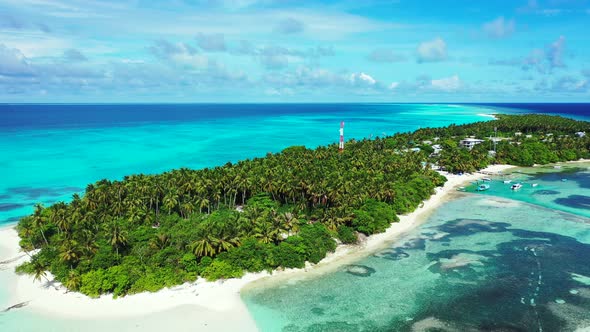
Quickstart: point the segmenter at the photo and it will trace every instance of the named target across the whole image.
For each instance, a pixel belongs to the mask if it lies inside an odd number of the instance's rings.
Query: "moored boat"
[[[488,184],[482,184],[478,186],[476,190],[479,191],[484,191],[489,189],[490,187],[490,185]]]
[[[522,188],[522,184],[520,183],[516,183],[512,185],[511,188],[513,190],[520,190],[518,189]]]

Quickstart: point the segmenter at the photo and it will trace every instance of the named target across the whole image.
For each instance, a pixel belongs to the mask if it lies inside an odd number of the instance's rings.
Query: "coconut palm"
[[[39,230],[46,245],[50,245],[46,237],[43,229],[45,226],[45,219],[43,215],[43,211],[44,209],[42,205],[41,204],[37,204],[36,203],[34,212],[32,218],[33,226]]]
[[[110,233],[110,237],[109,241],[112,247],[115,248],[117,255],[119,255],[119,249],[123,247],[127,244],[127,231],[123,230],[119,223],[117,221],[113,221],[110,225],[109,229]]]

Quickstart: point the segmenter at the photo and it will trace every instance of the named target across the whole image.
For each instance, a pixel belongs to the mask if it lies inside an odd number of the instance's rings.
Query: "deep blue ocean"
[[[121,126],[140,123],[161,122],[169,123],[214,120],[226,118],[239,118],[245,120],[259,116],[333,114],[338,114],[352,110],[360,113],[360,119],[365,114],[378,114],[385,109],[410,109],[417,106],[442,106],[438,104],[256,104],[105,104],[98,105],[82,104],[0,104],[0,128],[7,130],[55,128],[65,128],[70,127],[77,128]],[[553,114],[583,119],[590,117],[590,103],[509,103],[491,104],[455,104],[464,107],[482,107],[495,110],[500,113],[530,113]]]

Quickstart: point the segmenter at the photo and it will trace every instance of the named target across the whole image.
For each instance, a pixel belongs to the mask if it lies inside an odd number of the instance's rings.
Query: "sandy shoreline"
[[[274,272],[271,276],[268,272],[246,274],[243,278],[212,282],[202,280],[153,293],[144,293],[113,299],[111,295],[93,299],[78,293],[67,293],[63,287],[33,280],[31,276],[19,276],[14,273],[14,267],[27,258],[18,248],[19,237],[13,227],[0,229],[0,263],[18,257],[15,261],[1,263],[0,273],[5,274],[10,284],[2,286],[11,289],[10,305],[29,301],[26,310],[63,319],[122,319],[134,321],[146,316],[174,318],[175,331],[193,330],[206,331],[257,331],[256,326],[239,294],[242,288],[263,283],[279,282],[286,279],[303,279],[331,271],[383,248],[401,236],[419,225],[438,207],[449,199],[459,186],[486,176],[480,173],[461,175],[444,174],[448,180],[443,187],[436,188],[436,193],[419,208],[408,215],[400,216],[400,222],[392,225],[386,232],[368,237],[364,243],[355,246],[341,245],[318,264],[301,269],[290,269]],[[502,172],[512,167],[507,165],[495,165],[484,169],[490,173]],[[161,326],[153,325],[129,325],[145,331],[161,330]]]

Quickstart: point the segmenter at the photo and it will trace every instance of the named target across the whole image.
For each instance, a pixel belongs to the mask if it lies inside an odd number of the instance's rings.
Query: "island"
[[[423,128],[410,133],[399,133],[392,136],[348,141],[341,152],[335,144],[311,149],[301,146],[290,147],[279,153],[202,170],[179,169],[156,175],[130,175],[119,181],[102,180],[87,186],[84,195],[74,195],[69,203],[59,202],[47,207],[37,205],[33,214],[20,220],[17,226],[21,249],[31,257],[17,268],[17,272],[34,275],[36,279],[46,278],[49,273],[66,288],[94,297],[109,293],[116,297],[148,291],[153,292],[202,277],[208,280],[239,278],[245,273],[304,267],[307,263],[318,263],[339,244],[354,244],[367,236],[384,232],[403,215],[416,210],[447,180],[440,171],[458,174],[476,171],[492,164],[506,164],[524,166],[590,158],[590,123],[551,115],[497,115],[495,120],[437,128]]]

